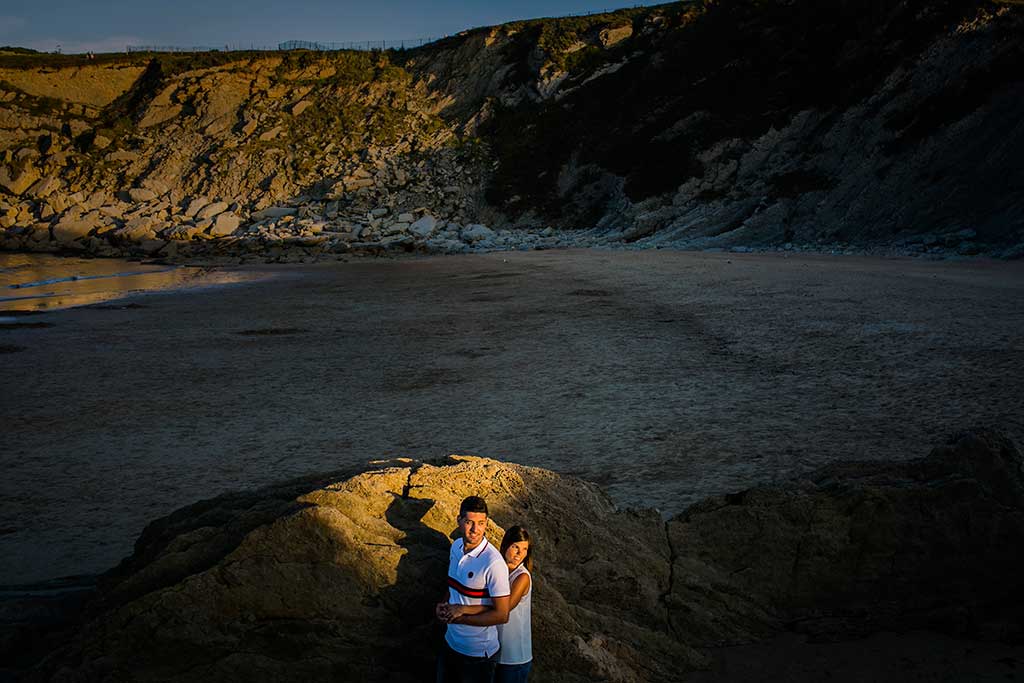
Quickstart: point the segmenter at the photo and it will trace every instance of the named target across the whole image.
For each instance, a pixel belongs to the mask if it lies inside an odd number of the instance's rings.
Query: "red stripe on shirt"
[[[486,589],[476,589],[468,587],[462,584],[455,579],[449,576],[447,580],[449,586],[461,594],[468,597],[480,599],[491,597],[489,593]]]

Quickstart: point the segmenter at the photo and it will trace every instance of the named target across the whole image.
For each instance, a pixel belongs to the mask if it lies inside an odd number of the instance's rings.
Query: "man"
[[[438,619],[448,624],[444,644],[438,659],[437,670],[437,683],[491,683],[497,662],[499,646],[496,625],[508,622],[510,593],[507,566],[498,549],[486,540],[485,534],[488,518],[488,509],[484,499],[471,495],[462,501],[457,521],[461,537],[451,545],[448,574],[448,602],[436,605],[435,613]],[[450,605],[482,605],[490,607],[478,613],[452,616]]]

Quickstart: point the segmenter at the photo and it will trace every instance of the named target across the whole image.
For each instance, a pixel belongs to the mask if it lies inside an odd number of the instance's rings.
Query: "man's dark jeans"
[[[470,657],[454,651],[445,641],[437,661],[437,683],[492,683],[498,659],[498,652],[489,657]]]

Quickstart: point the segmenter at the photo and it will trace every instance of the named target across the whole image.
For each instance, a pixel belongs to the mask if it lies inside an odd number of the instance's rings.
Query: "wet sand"
[[[455,452],[479,454],[548,468],[598,482],[622,506],[654,506],[669,515],[706,496],[785,478],[837,459],[918,458],[954,431],[977,425],[999,425],[1020,442],[1024,426],[1024,262],[945,262],[851,257],[645,252],[561,251],[362,261],[269,269],[289,276],[224,288],[141,297],[130,307],[102,306],[26,316],[0,330],[4,384],[0,405],[4,428],[0,462],[0,585],[106,570],[126,554],[145,523],[200,498],[395,455],[428,458]]]
[[[178,290],[213,287],[253,279],[254,273],[237,268],[197,267],[179,266],[156,261],[86,258],[40,254],[0,253],[0,319],[8,312],[36,312],[90,305],[155,291]]]

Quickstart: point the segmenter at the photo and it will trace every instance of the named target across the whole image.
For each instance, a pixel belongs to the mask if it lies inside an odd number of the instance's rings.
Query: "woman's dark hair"
[[[516,525],[509,528],[505,533],[501,542],[500,551],[503,558],[508,547],[512,544],[518,542],[525,541],[529,543],[526,556],[523,561],[528,571],[532,572],[532,556],[534,545],[530,535],[524,527]]]

